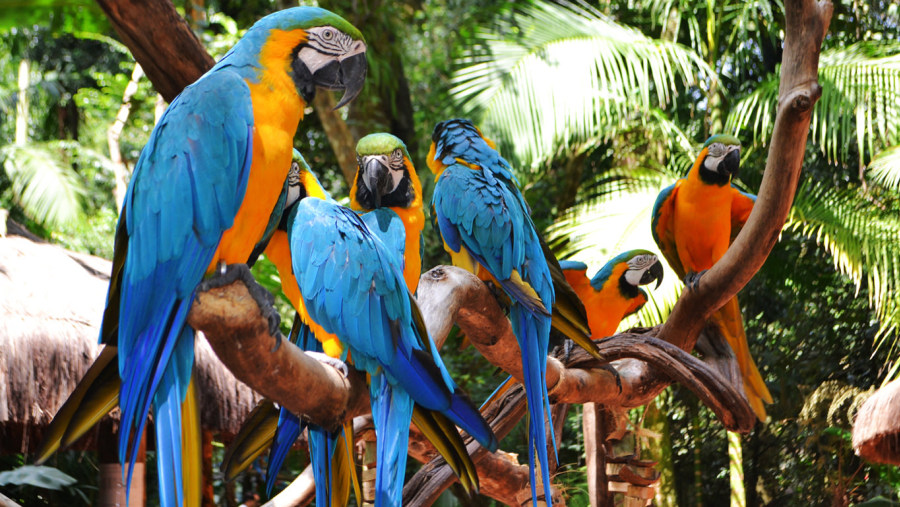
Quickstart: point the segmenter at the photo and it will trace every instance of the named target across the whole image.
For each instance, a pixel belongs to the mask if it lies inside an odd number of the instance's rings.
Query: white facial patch
[[[657,256],[652,254],[642,254],[634,257],[627,262],[629,268],[624,272],[625,281],[634,286],[639,286],[642,278],[644,274],[651,266],[657,262]]]

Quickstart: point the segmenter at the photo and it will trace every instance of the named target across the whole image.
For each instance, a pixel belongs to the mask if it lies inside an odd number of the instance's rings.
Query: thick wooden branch
[[[351,368],[346,379],[333,367],[322,364],[285,339],[281,338],[280,345],[275,350],[276,338],[268,333],[267,322],[243,282],[236,282],[229,285],[198,294],[187,320],[193,328],[202,332],[220,359],[238,379],[265,396],[309,420],[327,428],[337,428],[340,423],[352,417],[369,411],[368,391],[364,375]]]
[[[159,93],[170,103],[188,84],[193,82],[214,65],[214,60],[200,43],[186,22],[177,12],[171,1],[111,0],[97,0],[98,4],[106,14],[116,31]]]
[[[729,430],[746,432],[754,425],[755,417],[738,389],[729,383],[701,361],[673,345],[654,338],[654,328],[645,334],[622,334],[597,342],[601,353],[609,361],[606,368],[579,349],[571,353],[565,364],[560,359],[549,357],[547,363],[547,384],[552,403],[594,403],[619,407],[635,407],[650,402],[659,388],[676,380],[690,389],[714,411]],[[519,347],[509,323],[490,290],[475,276],[461,269],[447,266],[438,266],[421,276],[417,297],[433,339],[440,344],[455,322],[463,330],[470,341],[489,361],[521,381],[522,373]]]
[[[699,289],[683,291],[672,313],[658,334],[660,338],[675,344],[685,350],[691,350],[708,317],[736,294],[758,271],[770,253],[783,227],[796,191],[805,151],[812,109],[821,94],[821,88],[817,81],[818,62],[821,45],[831,18],[832,6],[828,1],[795,0],[785,2],[786,20],[785,39],[780,81],[778,107],[764,175],[753,210],[746,224],[727,252],[703,277]]]

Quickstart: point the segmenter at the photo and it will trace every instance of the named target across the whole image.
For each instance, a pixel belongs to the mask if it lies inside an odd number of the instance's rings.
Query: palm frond
[[[471,54],[461,62],[467,65],[455,73],[451,93],[468,115],[483,115],[482,127],[496,138],[521,168],[534,170],[541,164],[562,154],[576,154],[602,139],[607,139],[624,122],[642,118],[653,106],[669,103],[682,86],[695,83],[696,76],[713,72],[692,51],[678,44],[652,39],[631,28],[618,24],[600,14],[571,6],[537,2],[521,8],[512,21],[501,21],[492,33],[484,33],[480,36],[489,54]],[[498,34],[519,34],[514,40]]]
[[[10,180],[14,200],[30,218],[51,228],[81,219],[83,215],[82,201],[85,193],[84,187],[77,174],[61,158],[61,142],[47,142],[21,145],[8,145],[0,149],[0,156],[3,160],[3,166]]]
[[[870,178],[876,183],[883,187],[900,190],[900,145],[896,145],[882,151],[875,156],[868,167],[868,173]]]
[[[870,159],[879,147],[900,143],[900,56],[900,41],[864,41],[848,47],[829,50],[821,55],[819,69],[819,79],[823,94],[815,106],[811,123],[811,139],[831,161],[847,165],[851,146],[857,146],[861,164]],[[746,129],[752,132],[754,143],[764,146],[773,128],[778,95],[778,82],[780,67],[766,81],[736,104],[726,121],[726,128],[735,131]]]
[[[900,219],[895,212],[872,206],[857,189],[842,189],[818,182],[805,182],[797,192],[794,203],[785,226],[786,230],[811,237],[831,254],[836,269],[850,277],[859,288],[866,283],[870,303],[882,324],[880,332],[881,343],[893,346],[889,337],[896,336],[900,326],[900,260],[896,255],[896,244],[900,234]]]

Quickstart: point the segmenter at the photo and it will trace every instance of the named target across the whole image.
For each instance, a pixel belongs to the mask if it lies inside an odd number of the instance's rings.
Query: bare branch
[[[337,428],[341,422],[369,410],[368,392],[364,375],[351,368],[346,380],[334,368],[322,364],[285,339],[281,339],[280,346],[275,350],[276,338],[268,334],[267,322],[244,284],[239,282],[198,294],[187,320],[193,328],[203,332],[216,354],[235,376],[255,390],[290,410],[319,425],[328,428]]]

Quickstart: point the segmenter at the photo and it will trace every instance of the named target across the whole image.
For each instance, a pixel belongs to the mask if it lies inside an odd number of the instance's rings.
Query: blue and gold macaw
[[[492,452],[498,446],[495,435],[468,398],[452,381],[428,335],[416,304],[404,281],[402,263],[395,249],[384,244],[354,212],[326,199],[302,199],[289,214],[288,227],[293,273],[301,297],[298,314],[319,340],[325,337],[324,351],[333,357],[350,358],[356,368],[366,371],[370,379],[370,394],[377,441],[376,505],[400,505],[408,442],[408,433],[414,402],[427,411],[439,412],[461,427]],[[329,351],[330,344],[341,349]]]
[[[267,485],[270,491],[276,475],[289,449],[302,430],[303,425],[297,417],[284,409],[279,410],[269,403],[254,412],[229,450],[223,465],[227,477],[231,477],[247,466],[268,447],[272,445],[267,472]],[[345,427],[343,434],[329,432],[310,423],[309,430],[311,459],[317,488],[317,505],[339,505],[345,504],[349,494],[349,484],[353,474],[352,458],[346,449],[352,430]],[[412,419],[446,459],[467,491],[477,491],[477,474],[460,435],[445,414],[416,404]],[[405,249],[410,245],[415,248],[414,255],[419,259],[420,240],[408,241],[404,220],[391,208],[378,208],[363,215],[363,220],[375,235],[384,241],[388,251],[395,252],[397,261],[404,263]],[[304,307],[291,263],[291,254],[288,242],[288,225],[286,215],[266,247],[266,254],[279,269],[284,291],[298,310]],[[306,323],[298,325],[296,320],[292,335],[298,337],[298,345],[307,350],[322,351],[320,340],[329,342],[332,356],[341,356],[341,345],[334,335],[313,331]],[[297,153],[301,165],[299,194],[301,199],[307,196],[331,201]],[[403,173],[403,191],[411,198],[404,215],[416,219],[415,206],[421,207],[421,187],[410,164],[411,173]],[[418,274],[409,270],[409,263],[405,263],[404,279],[418,281]],[[366,175],[365,163],[360,165],[359,174],[364,179],[376,181]],[[335,441],[341,444],[342,451],[335,451]],[[386,153],[394,152],[395,144]]]
[[[350,192],[350,208],[365,214],[376,211],[375,215],[365,220],[374,220],[377,216],[380,226],[376,228],[369,227],[385,242],[399,247],[404,269],[404,277],[410,292],[415,293],[421,273],[424,242],[422,232],[425,222],[421,184],[404,143],[397,137],[387,133],[368,134],[359,140],[356,148],[358,165],[358,170]],[[399,219],[402,229],[392,224]],[[391,232],[391,227],[397,232]]]
[[[585,305],[592,335],[596,339],[612,336],[616,331],[622,319],[638,311],[648,301],[648,295],[640,286],[657,281],[657,288],[663,279],[663,267],[655,254],[646,250],[637,249],[624,252],[609,260],[592,278],[588,279],[586,275],[587,266],[583,263],[575,261],[559,261],[568,281]]]
[[[549,463],[545,422],[549,409],[546,381],[546,365],[551,325],[551,312],[555,299],[553,282],[540,240],[509,164],[496,150],[494,145],[467,119],[455,119],[438,123],[434,129],[427,164],[437,178],[432,202],[437,225],[445,246],[455,265],[495,281],[510,298],[510,320],[521,351],[524,384],[530,417],[528,427],[532,493],[536,502],[535,451],[540,464],[543,484],[549,491]]]
[[[153,404],[161,505],[195,504],[199,498],[185,498],[182,485],[182,448],[192,443],[182,439],[182,402],[188,395],[193,359],[193,331],[185,322],[199,284],[220,266],[245,263],[264,234],[290,166],[293,136],[316,87],[346,91],[338,106],[353,99],[361,89],[366,71],[366,46],[359,31],[339,16],[320,8],[300,7],[280,11],[259,20],[213,68],[175,98],[155,128],[139,159],[125,199],[117,231],[110,288],[101,331],[101,342],[117,347],[122,419],[119,442],[120,461],[133,463],[151,404]],[[247,276],[247,270],[229,269],[230,276]],[[270,328],[277,329],[277,318],[270,317]]]
[[[700,276],[722,257],[750,214],[755,200],[755,196],[741,192],[730,183],[738,171],[740,160],[740,141],[730,135],[714,135],[707,140],[688,175],[660,192],[652,212],[652,234],[667,260],[678,275],[685,278],[685,283],[692,287],[699,283]],[[735,354],[743,377],[746,397],[760,420],[766,421],[765,403],[773,403],[772,398],[751,356],[744,329],[737,297],[734,297],[710,317],[719,327]]]
[[[611,259],[590,279],[586,276],[587,265],[581,262],[568,260],[559,261],[560,268],[566,280],[585,307],[592,338],[597,339],[605,338],[613,335],[623,318],[640,310],[648,299],[648,295],[640,286],[657,281],[657,288],[663,279],[663,268],[656,255],[646,250],[636,249],[622,253]],[[482,406],[482,411],[495,402],[514,384],[510,376],[486,399]]]

